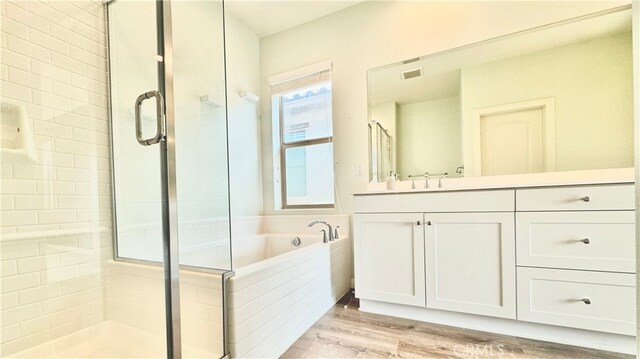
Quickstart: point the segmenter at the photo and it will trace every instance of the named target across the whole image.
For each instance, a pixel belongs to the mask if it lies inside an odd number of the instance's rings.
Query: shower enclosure
[[[387,177],[392,169],[392,160],[391,137],[386,129],[378,122],[370,122],[368,125],[369,131],[370,167],[369,171],[370,175],[370,181],[383,182]]]
[[[2,66],[1,237],[2,314],[0,355],[4,357],[181,357],[220,358],[228,355],[225,297],[225,282],[232,274],[225,69],[224,12],[222,1],[140,1],[114,0],[104,1],[1,1]]]

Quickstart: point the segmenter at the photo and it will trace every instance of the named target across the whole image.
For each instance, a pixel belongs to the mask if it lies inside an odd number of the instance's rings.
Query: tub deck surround
[[[320,234],[320,228],[308,228],[307,225],[314,220],[323,220],[331,224],[334,228],[339,225],[339,231],[341,235],[348,236],[350,232],[350,226],[351,220],[350,215],[272,215],[270,216],[259,216],[233,217],[231,221],[232,235],[234,242],[247,240],[253,236],[260,235],[267,233],[276,235],[281,234],[315,235]]]
[[[339,226],[339,232],[341,236],[348,236],[350,232],[350,226],[351,220],[350,215],[273,215],[271,216],[263,216],[263,224],[261,230],[262,233],[288,233],[311,234],[318,234],[322,228],[310,227],[312,228],[306,227],[309,223],[315,220],[322,220],[330,224],[335,228]]]
[[[610,184],[592,178],[577,185],[542,182],[505,185],[492,183],[475,190],[468,188],[448,188],[430,191],[365,193],[354,195],[354,254],[356,294],[362,300],[360,309],[364,311],[531,338],[632,354],[636,352],[635,261],[635,197],[633,180],[621,176]],[[611,171],[622,175],[626,171]]]
[[[340,239],[327,243],[318,243],[239,268],[229,282],[229,322],[231,352],[233,357],[278,357],[340,298],[350,289],[351,273],[350,239],[345,236]]]

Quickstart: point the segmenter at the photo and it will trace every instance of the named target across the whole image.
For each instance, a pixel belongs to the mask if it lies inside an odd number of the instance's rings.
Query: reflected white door
[[[518,174],[555,171],[555,107],[553,97],[489,107],[474,110],[472,123],[474,151],[470,165],[470,173],[476,176]]]
[[[544,172],[544,141],[543,130],[544,112],[542,108],[535,108],[523,110],[483,116],[480,119],[481,156],[482,164],[482,176]]]

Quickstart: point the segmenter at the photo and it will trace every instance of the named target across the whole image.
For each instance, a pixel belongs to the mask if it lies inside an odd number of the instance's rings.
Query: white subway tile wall
[[[35,162],[26,158],[0,157],[0,193],[0,221],[2,236],[0,241],[1,309],[1,356],[9,355],[98,324],[105,319],[104,283],[102,264],[112,256],[109,145],[109,128],[107,112],[107,76],[105,22],[102,4],[98,1],[71,2],[67,1],[1,1],[0,6],[1,66],[1,101],[24,107],[31,126],[36,153]]]
[[[2,101],[25,108],[32,131],[36,160],[4,155],[5,137],[0,148],[0,356],[12,355],[38,357],[69,354],[70,347],[92,338],[108,357],[114,343],[129,342],[134,357],[162,351],[164,328],[164,303],[162,271],[159,267],[135,265],[113,261],[111,177],[107,101],[106,29],[103,5],[99,0],[71,1],[16,1],[0,0],[0,94]],[[222,342],[220,276],[182,271],[181,280],[184,353],[202,354],[221,353]],[[245,248],[256,249],[255,239],[267,233],[318,234],[319,228],[306,228],[313,219],[322,219],[339,226],[343,237],[349,234],[349,216],[257,216],[232,219],[232,234],[240,256]],[[216,219],[211,221],[187,223],[181,248],[197,265],[209,262],[218,263],[215,255],[228,255],[216,249],[228,240],[228,221]],[[325,283],[321,311],[346,288],[350,270],[345,255],[339,255],[338,265],[331,274],[331,283],[339,283],[339,287]],[[145,251],[147,238],[131,228],[131,244]],[[202,250],[203,243],[212,244],[212,255]],[[345,244],[329,251],[332,257],[337,255],[336,248],[347,249]],[[275,340],[272,334],[264,333],[269,341]],[[73,349],[75,355],[84,348],[80,346]]]

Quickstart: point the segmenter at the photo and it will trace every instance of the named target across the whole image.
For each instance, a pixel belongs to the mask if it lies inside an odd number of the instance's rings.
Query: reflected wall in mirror
[[[450,177],[480,176],[633,167],[633,125],[631,9],[616,9],[483,42],[370,70],[368,76],[369,118],[370,127],[383,127],[391,138],[388,160],[384,154],[374,131],[370,131],[370,181],[382,181],[390,171],[396,171],[402,179],[417,176],[446,174]],[[389,169],[382,164],[383,159],[388,161]]]

